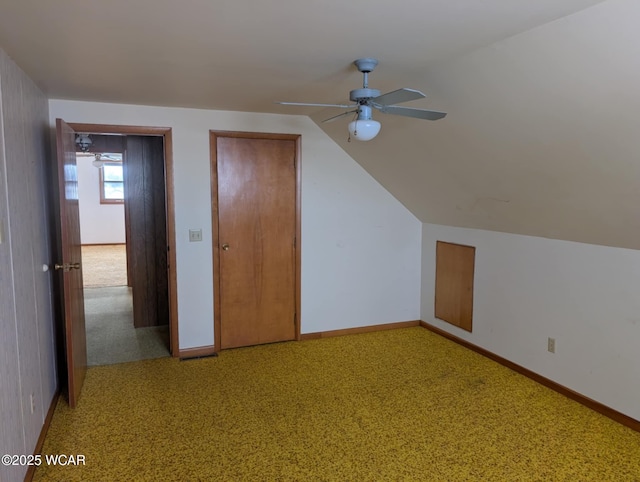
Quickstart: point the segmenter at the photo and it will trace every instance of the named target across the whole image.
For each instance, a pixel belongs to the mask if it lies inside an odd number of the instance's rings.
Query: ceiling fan
[[[355,113],[357,118],[350,123],[348,128],[351,137],[361,141],[367,141],[373,139],[379,132],[381,126],[379,122],[372,119],[372,109],[376,109],[383,113],[429,120],[437,120],[445,117],[446,113],[429,110],[398,106],[396,104],[427,97],[421,92],[414,89],[404,88],[389,92],[381,95],[379,90],[368,88],[368,74],[373,71],[378,64],[378,60],[371,58],[362,58],[353,62],[363,75],[363,88],[350,90],[350,100],[355,104],[334,104],[287,102],[275,102],[282,105],[305,106],[332,107],[351,110],[326,119],[322,122],[330,122],[348,115]]]
[[[95,157],[91,164],[95,167],[99,168],[103,167],[107,163],[122,163],[122,154],[118,153],[103,153],[83,152],[79,152],[75,154],[79,157]]]

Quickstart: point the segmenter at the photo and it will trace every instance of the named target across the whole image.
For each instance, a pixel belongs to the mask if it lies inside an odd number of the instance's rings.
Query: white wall
[[[93,157],[77,156],[77,165],[81,238],[81,244],[122,244],[126,242],[125,233],[124,204],[100,204],[99,169],[92,165]]]
[[[47,166],[50,162],[49,155],[48,101],[44,95],[0,48],[0,311],[0,454],[29,454],[33,452],[56,388],[56,370],[53,311],[52,306],[52,271],[42,271],[43,264],[51,264],[48,201],[46,183],[51,182]],[[0,480],[9,482],[23,480],[27,467],[0,465]]]
[[[422,320],[494,353],[631,417],[640,420],[640,311],[640,251],[517,235],[425,224],[423,228],[422,278]],[[434,318],[435,245],[437,240],[476,246],[473,328],[472,334]],[[552,354],[547,351],[547,337],[556,338],[556,353]]]
[[[51,123],[57,116],[69,122],[172,127],[173,137],[179,332],[180,349],[213,345],[213,301],[209,129],[302,134],[302,281],[301,332],[305,333],[419,319],[421,223],[374,180],[307,117],[266,114],[50,100]],[[190,228],[203,228],[203,242],[190,243],[187,236]]]

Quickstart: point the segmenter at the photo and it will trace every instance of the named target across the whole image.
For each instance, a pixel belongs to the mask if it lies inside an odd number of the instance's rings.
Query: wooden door
[[[77,170],[76,166],[75,131],[62,120],[56,119],[58,177],[59,185],[59,209],[61,257],[56,265],[56,269],[62,279],[60,283],[62,293],[64,310],[64,335],[68,382],[68,400],[70,407],[74,408],[78,400],[86,373],[87,359],[82,269],[81,271],[81,250]]]
[[[127,229],[127,254],[132,291],[134,314],[134,324],[136,328],[169,324],[169,295],[168,290],[166,198],[163,136],[140,136],[128,135],[125,141],[125,153],[123,162],[125,185],[125,209]]]
[[[435,313],[435,317],[441,319],[470,332],[472,331],[473,293],[474,278],[475,248],[473,247],[438,241],[436,248]]]
[[[217,229],[217,242],[214,251],[217,294],[216,299],[219,337],[216,342],[220,349],[290,340],[297,338],[298,273],[299,255],[296,244],[298,229],[298,172],[297,168],[298,136],[288,136],[249,134],[212,133],[213,164],[212,172],[216,181],[212,189],[214,193],[214,225]]]

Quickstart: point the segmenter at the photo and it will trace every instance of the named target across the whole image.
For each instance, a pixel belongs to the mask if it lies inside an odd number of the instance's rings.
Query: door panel
[[[127,245],[134,311],[134,324],[135,328],[169,324],[167,250],[166,197],[163,138],[159,136],[138,136],[128,135],[126,139],[126,149],[124,158],[125,180],[125,210],[128,233]]]
[[[291,139],[272,139],[217,136],[216,147],[219,257],[220,349],[296,339],[296,298],[297,268],[295,240],[297,230],[296,141]]]
[[[61,258],[58,263],[65,267],[57,270],[62,279],[61,283],[64,308],[65,347],[68,377],[68,401],[72,409],[76,406],[86,373],[87,361],[83,287],[81,264],[81,250],[77,170],[76,166],[75,133],[63,120],[57,118],[56,123],[58,174],[59,186],[59,209],[61,240]]]
[[[474,278],[475,248],[467,246],[438,241],[436,248],[436,272],[435,295],[435,317],[441,319],[470,332],[472,331],[473,293]]]

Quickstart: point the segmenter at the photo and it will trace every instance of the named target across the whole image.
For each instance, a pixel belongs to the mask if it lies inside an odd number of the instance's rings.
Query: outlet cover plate
[[[190,229],[189,232],[189,241],[192,242],[201,242],[202,240],[202,229]]]

